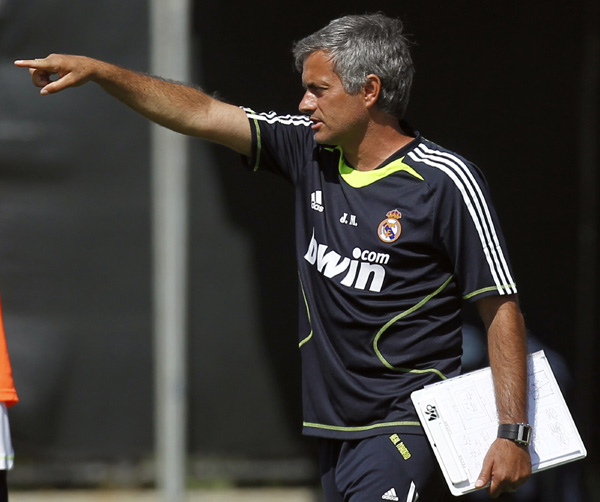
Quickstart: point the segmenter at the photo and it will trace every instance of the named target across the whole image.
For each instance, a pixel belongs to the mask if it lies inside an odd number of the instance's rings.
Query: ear
[[[365,105],[369,108],[373,106],[377,101],[379,97],[381,90],[381,79],[377,75],[373,74],[369,74],[366,79],[366,83],[364,89],[364,93]]]

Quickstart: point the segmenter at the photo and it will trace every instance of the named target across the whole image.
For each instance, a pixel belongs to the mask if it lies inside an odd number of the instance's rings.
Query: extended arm
[[[516,295],[510,296],[494,296],[483,298],[476,303],[487,330],[488,336],[488,347],[500,424],[505,423],[527,423],[527,353],[525,325],[518,304]],[[476,487],[483,487],[490,481],[490,494],[494,499],[503,492],[511,492],[526,481],[531,473],[531,461],[528,448],[508,439],[497,438],[487,453]]]
[[[94,59],[82,56],[73,56],[53,54],[43,59],[15,61],[15,65],[29,69],[34,85],[41,88],[41,95],[54,94],[70,87],[77,87],[91,81],[96,83],[107,92],[143,116],[163,126],[184,134],[200,137],[226,146],[245,155],[249,155],[251,148],[251,136],[250,127],[244,111],[237,107],[216,100],[196,88],[150,76]],[[52,75],[59,76],[55,81],[51,79]]]

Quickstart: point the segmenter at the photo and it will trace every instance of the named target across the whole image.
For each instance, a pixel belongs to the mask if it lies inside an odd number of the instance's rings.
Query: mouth
[[[320,128],[323,123],[321,120],[311,117],[310,119],[312,122],[311,128],[314,130],[316,130]]]

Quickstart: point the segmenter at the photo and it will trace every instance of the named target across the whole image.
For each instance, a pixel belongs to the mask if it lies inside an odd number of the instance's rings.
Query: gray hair
[[[352,15],[333,20],[327,26],[295,43],[293,49],[296,67],[300,72],[306,58],[314,52],[323,51],[331,55],[334,69],[346,91],[351,94],[359,92],[365,85],[369,74],[376,74],[383,83],[377,105],[385,112],[400,119],[404,116],[408,102],[414,71],[413,63],[409,50],[409,43],[403,34],[402,21],[378,14]]]

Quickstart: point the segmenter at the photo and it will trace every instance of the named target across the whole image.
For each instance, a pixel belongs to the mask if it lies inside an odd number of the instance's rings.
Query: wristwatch
[[[531,441],[532,428],[529,424],[521,423],[515,424],[500,424],[498,428],[498,438],[505,438],[513,441],[520,445],[529,446]]]

